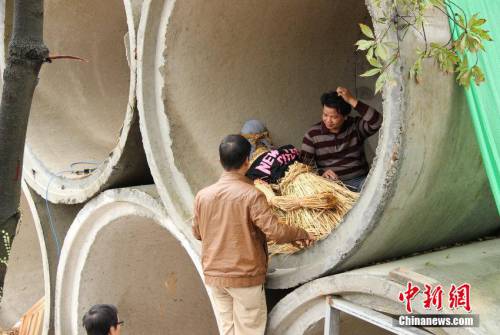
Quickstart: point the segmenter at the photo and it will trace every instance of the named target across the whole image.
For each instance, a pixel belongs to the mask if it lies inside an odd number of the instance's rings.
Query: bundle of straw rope
[[[351,191],[339,181],[331,181],[316,174],[312,167],[302,163],[294,163],[289,168],[284,177],[279,181],[276,194],[271,185],[259,180],[255,181],[256,187],[263,192],[278,218],[280,224],[286,224],[302,228],[315,236],[316,240],[323,239],[334,230],[358,199],[358,194]],[[269,250],[271,255],[280,253],[289,254],[299,251],[299,248],[291,244],[279,244],[270,241]]]

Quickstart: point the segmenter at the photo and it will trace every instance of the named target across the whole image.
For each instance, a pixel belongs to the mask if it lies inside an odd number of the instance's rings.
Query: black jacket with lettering
[[[260,179],[270,183],[275,183],[284,176],[289,166],[299,160],[300,151],[292,145],[286,145],[275,149],[271,150],[259,156],[251,165],[246,175],[249,178],[253,180]]]

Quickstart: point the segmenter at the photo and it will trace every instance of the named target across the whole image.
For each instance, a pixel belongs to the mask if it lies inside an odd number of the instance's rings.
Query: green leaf
[[[372,69],[371,69],[360,75],[362,77],[370,77],[375,75],[381,72],[381,69],[379,68],[374,68]]]
[[[361,40],[357,41],[355,45],[359,46],[357,50],[366,50],[373,46],[375,42],[374,41],[366,40]]]
[[[387,72],[386,72],[382,74],[381,74],[377,80],[375,86],[375,94],[379,93],[383,88],[387,80]]]
[[[373,56],[373,51],[371,54],[371,58],[370,55],[367,54],[366,59],[367,57],[368,62],[374,67],[378,68],[382,68],[382,64],[379,61],[379,60],[374,57]]]
[[[364,24],[360,23],[359,25],[361,30],[365,36],[369,37],[369,38],[373,39],[375,38],[372,29],[368,26]]]
[[[468,70],[466,71],[457,77],[457,80],[459,84],[460,85],[466,88],[467,88],[471,85],[470,84],[472,73],[470,70]]]
[[[431,46],[431,56],[435,59],[439,66],[440,70],[446,73],[454,73],[456,64],[461,60],[458,56],[454,51],[442,46],[433,43]]]
[[[459,26],[459,27],[465,30],[466,28],[465,18],[461,15],[458,15],[457,13],[456,18],[458,22]]]
[[[444,0],[430,0],[430,2],[433,6],[442,7],[444,6]]]
[[[493,40],[489,34],[489,31],[481,29],[474,28],[470,30],[473,32],[480,38],[487,41],[493,41]]]
[[[375,53],[377,56],[379,58],[384,61],[387,61],[389,58],[389,51],[387,47],[386,47],[384,43],[379,43],[375,48]]]
[[[422,60],[423,60],[422,56],[418,58],[413,65],[410,70],[410,78],[415,80],[418,83],[420,83],[421,79],[422,69]]]
[[[374,58],[374,47],[370,47],[368,50],[367,54],[366,56],[368,60]]]
[[[479,67],[480,66],[474,65],[471,70],[472,76],[474,80],[475,84],[479,86],[481,83],[485,81],[485,76],[483,72]]]

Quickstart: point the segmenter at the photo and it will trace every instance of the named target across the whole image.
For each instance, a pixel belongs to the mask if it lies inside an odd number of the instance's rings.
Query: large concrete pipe
[[[88,203],[80,212],[71,227],[65,240],[58,270],[56,293],[56,335],[75,335],[84,333],[81,321],[84,314],[92,305],[99,303],[116,304],[121,319],[126,320],[121,334],[217,334],[217,325],[208,295],[200,276],[199,243],[190,236],[189,226],[176,224],[167,214],[153,186],[108,190]]]
[[[57,269],[63,241],[69,229],[77,214],[81,209],[83,204],[68,205],[62,204],[52,204],[40,196],[28,186],[24,186],[24,190],[25,194],[30,194],[32,203],[31,206],[35,212],[36,211],[43,235],[47,257],[49,278],[48,276],[49,294],[44,295],[49,304],[49,309],[46,308],[45,315],[49,318],[48,335],[54,334],[54,310],[55,288]]]
[[[65,60],[57,60],[42,67],[40,78],[33,100],[27,135],[23,174],[29,185],[39,194],[55,203],[82,203],[100,191],[110,187],[139,184],[150,181],[149,173],[141,142],[135,96],[136,76],[136,59],[135,55],[136,31],[134,18],[137,22],[139,0],[85,1],[67,1],[47,0],[45,5],[44,39],[53,55],[70,55],[85,58],[89,63]],[[4,39],[10,39],[9,23],[12,13],[3,14]],[[0,68],[4,69],[6,60],[2,56]],[[7,5],[2,1],[2,11]]]
[[[54,302],[57,265],[59,260],[60,246],[71,223],[82,206],[78,205],[59,205],[49,204],[28,186],[23,182],[22,188],[21,209],[22,216],[17,235],[14,239],[4,286],[4,294],[0,306],[0,329],[6,329],[14,325],[24,313],[40,299],[45,298],[43,329],[41,334],[54,334]],[[46,206],[49,206],[49,213]]]
[[[424,284],[429,284],[433,289],[441,283],[443,290],[443,309],[440,313],[434,309],[426,310],[423,305],[423,293],[419,293],[412,303],[412,309],[415,314],[468,314],[462,307],[452,310],[448,306],[448,294],[452,283],[458,286],[468,282],[471,286],[470,293],[471,314],[479,314],[479,327],[470,328],[428,328],[427,331],[434,334],[498,334],[500,330],[498,318],[500,311],[500,287],[498,283],[500,276],[500,239],[475,243],[387,263],[359,269],[319,279],[308,283],[295,290],[279,302],[270,313],[268,325],[269,334],[309,334],[322,334],[326,306],[325,297],[331,296],[349,301],[359,306],[390,315],[406,314],[405,305],[398,299],[399,293],[406,291],[408,281],[424,290]],[[340,326],[345,326],[346,334],[349,334],[348,324]],[[361,332],[369,334],[373,332]]]
[[[328,0],[314,1],[181,1],[149,0],[144,2],[138,34],[138,103],[147,159],[160,194],[173,219],[182,222],[191,216],[194,194],[201,188],[215,181],[220,173],[217,152],[218,143],[225,134],[238,132],[245,119],[257,118],[265,121],[276,144],[299,143],[305,130],[320,118],[319,96],[325,90],[341,84],[358,91],[361,98],[376,106],[383,106],[384,120],[372,169],[359,201],[336,231],[307,251],[284,257],[273,257],[268,284],[269,288],[289,288],[326,274],[348,269],[376,261],[482,236],[500,228],[499,221],[486,178],[464,96],[452,77],[443,75],[430,63],[426,65],[423,84],[417,85],[408,79],[407,72],[412,63],[415,46],[419,43],[411,30],[402,48],[402,58],[394,71],[395,84],[385,87],[383,105],[378,96],[368,100],[368,88],[374,83],[358,81],[359,61],[354,52],[354,42],[360,38],[358,22],[371,22],[369,11],[372,2]],[[428,37],[436,41],[447,41],[449,36],[448,19],[435,13],[429,13]],[[389,40],[397,38],[389,33]]]
[[[0,308],[0,329],[7,329],[15,324],[24,313],[41,298],[45,298],[44,313],[44,320],[42,334],[53,334],[55,278],[60,250],[60,245],[71,223],[82,205],[57,205],[49,204],[23,182],[22,186],[21,209],[22,215],[17,234],[12,244],[11,254],[8,265]]]
[[[43,232],[36,208],[26,185],[23,185],[23,190],[21,198],[21,213],[22,217],[18,227],[18,231],[12,245],[0,306],[0,329],[5,330],[9,329],[16,324],[24,313],[39,300],[45,297],[45,310],[49,311],[50,301],[48,298],[50,294],[49,269],[47,253],[45,241],[43,237]],[[44,315],[43,329],[42,334],[47,334],[49,323],[49,312]]]

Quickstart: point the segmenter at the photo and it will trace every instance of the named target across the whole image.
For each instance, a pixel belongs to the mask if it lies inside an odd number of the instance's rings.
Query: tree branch
[[[14,22],[12,36],[9,46],[7,65],[3,75],[4,83],[0,108],[0,230],[5,230],[9,235],[12,241],[15,235],[19,218],[19,204],[21,192],[21,173],[27,128],[33,94],[38,81],[38,75],[43,62],[48,56],[48,50],[43,41],[43,0],[14,0]],[[0,286],[3,286],[6,269],[2,268],[0,272]],[[5,250],[0,250],[0,254],[5,257]],[[1,245],[0,249],[4,249]]]

